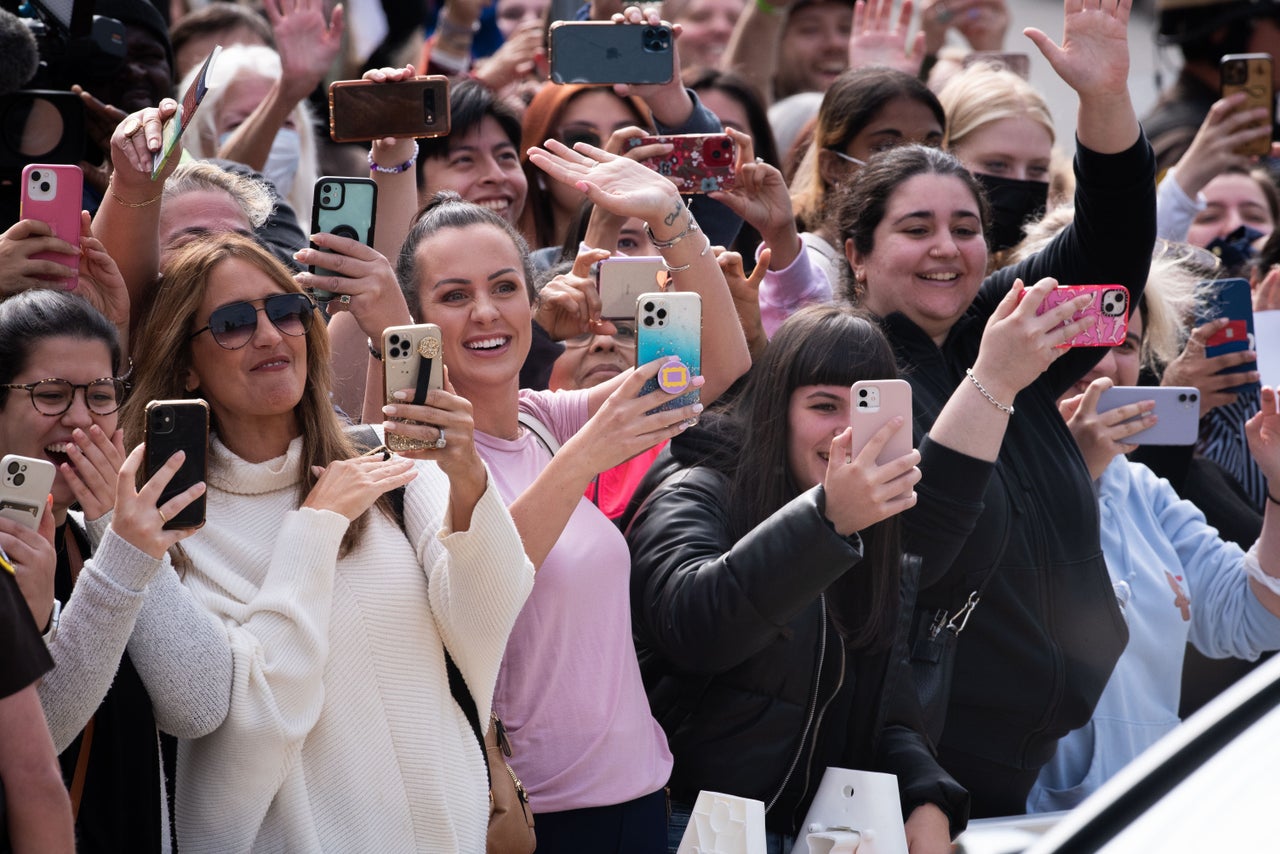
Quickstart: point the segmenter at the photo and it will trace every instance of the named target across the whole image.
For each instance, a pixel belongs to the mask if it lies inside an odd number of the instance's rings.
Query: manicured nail
[[[387,405],[382,408],[382,413],[387,416],[391,417],[395,416],[397,410],[394,405]]]
[[[392,396],[397,400],[402,401],[409,399],[409,393],[404,390],[399,390],[394,392]]]

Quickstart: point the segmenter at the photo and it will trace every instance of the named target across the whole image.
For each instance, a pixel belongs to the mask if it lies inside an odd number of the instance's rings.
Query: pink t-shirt
[[[660,790],[667,782],[673,762],[664,733],[651,714],[633,647],[629,598],[630,556],[625,540],[615,525],[584,497],[537,574],[534,589],[515,623],[498,677],[493,707],[508,729],[514,754],[509,762],[527,789],[535,814],[618,804]],[[475,438],[481,457],[487,462],[499,492],[509,504],[528,488],[551,459],[546,449],[532,432],[522,429],[520,438],[510,442],[477,431]],[[540,392],[521,390],[520,408],[540,420],[561,443],[568,440],[587,420],[586,391]]]

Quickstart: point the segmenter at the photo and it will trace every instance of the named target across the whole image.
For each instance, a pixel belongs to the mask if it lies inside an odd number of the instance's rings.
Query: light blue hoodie
[[[1223,541],[1194,504],[1180,499],[1170,485],[1144,466],[1118,455],[1098,481],[1102,548],[1131,635],[1088,724],[1060,740],[1054,757],[1043,769],[1027,800],[1028,813],[1070,809],[1176,725],[1186,641],[1208,656],[1256,659],[1262,651],[1280,649],[1280,619],[1265,609],[1250,589],[1244,571],[1245,553],[1235,544]]]

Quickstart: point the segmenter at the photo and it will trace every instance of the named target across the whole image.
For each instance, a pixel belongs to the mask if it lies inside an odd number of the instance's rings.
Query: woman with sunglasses
[[[73,804],[80,851],[168,851],[171,847],[157,726],[179,735],[201,735],[221,722],[220,705],[203,690],[205,680],[230,680],[231,659],[213,646],[221,630],[186,593],[164,558],[166,549],[189,533],[163,530],[162,515],[173,516],[201,493],[199,485],[157,507],[157,497],[182,460],[170,460],[142,490],[134,489],[141,449],[126,458],[117,419],[125,388],[122,354],[115,327],[78,295],[34,289],[0,302],[0,452],[46,460],[57,467],[50,507],[39,533],[0,517],[0,546],[15,560],[19,584],[57,666],[40,681],[39,694]],[[132,634],[164,638],[163,643],[125,650]],[[183,704],[182,714],[167,719],[162,712],[175,698]]]
[[[124,416],[127,438],[141,439],[146,400],[201,396],[212,408],[206,525],[181,546],[182,583],[219,622],[234,665],[232,678],[215,686],[229,702],[225,722],[209,735],[179,743],[175,823],[183,852],[276,851],[482,851],[488,821],[488,785],[481,745],[449,690],[445,648],[465,679],[481,719],[486,719],[506,638],[533,582],[520,539],[474,445],[470,403],[445,390],[432,391],[425,406],[402,405],[404,416],[433,425],[433,449],[404,456],[361,454],[332,409],[329,336],[310,299],[282,265],[250,239],[226,235],[189,245],[168,262],[152,309],[138,331],[138,350],[154,357],[137,367],[134,394]],[[396,511],[388,494],[404,489]]]

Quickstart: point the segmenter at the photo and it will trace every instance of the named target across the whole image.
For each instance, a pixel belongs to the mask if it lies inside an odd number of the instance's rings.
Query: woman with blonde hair
[[[1049,194],[1055,136],[1053,120],[1043,96],[1021,76],[997,64],[975,64],[952,77],[938,96],[948,120],[945,147],[973,173],[985,191],[993,212],[987,238],[993,254],[1018,244],[1026,221],[1039,218],[1045,209]],[[1002,266],[997,255],[993,266]]]
[[[130,444],[141,440],[147,400],[203,397],[211,409],[206,524],[182,545],[183,585],[222,623],[234,668],[216,692],[227,700],[225,721],[209,735],[179,742],[175,822],[182,851],[314,850],[395,850],[474,851],[483,849],[488,817],[487,777],[480,743],[450,690],[445,657],[456,662],[482,720],[487,716],[507,635],[532,586],[533,573],[515,528],[475,448],[469,403],[445,390],[433,391],[424,406],[402,405],[406,416],[438,426],[440,439],[413,459],[360,452],[331,407],[330,341],[313,302],[277,260],[248,237],[224,235],[192,243],[171,259],[136,342],[147,358],[136,370],[133,400],[124,409],[123,425]],[[388,263],[381,259],[387,296],[397,292]],[[394,511],[388,494],[404,489],[402,511]],[[363,301],[351,310],[378,310]]]

